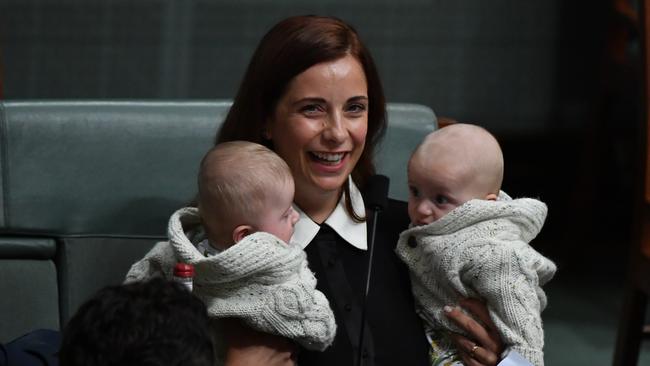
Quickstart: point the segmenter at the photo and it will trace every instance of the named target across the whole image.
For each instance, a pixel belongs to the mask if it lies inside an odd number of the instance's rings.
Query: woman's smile
[[[337,174],[341,172],[345,172],[345,166],[349,159],[347,158],[349,154],[347,153],[333,153],[313,152],[309,152],[308,154],[313,164],[313,168],[316,172],[320,172],[322,174]]]
[[[274,115],[268,122],[267,137],[273,141],[274,149],[289,165],[296,183],[296,202],[300,204],[301,197],[312,197],[324,194],[338,195],[358,161],[364,149],[368,123],[368,102],[366,78],[361,65],[354,57],[348,55],[336,60],[314,65],[292,79],[285,93],[277,103]]]
[[[309,152],[313,159],[320,163],[328,165],[334,165],[339,164],[346,154],[345,152],[339,153],[314,152]]]

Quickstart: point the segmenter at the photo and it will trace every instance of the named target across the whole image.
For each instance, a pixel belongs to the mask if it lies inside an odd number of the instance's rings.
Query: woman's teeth
[[[312,156],[321,162],[328,164],[333,164],[331,165],[337,164],[342,160],[345,154],[346,153],[329,153],[311,152]]]

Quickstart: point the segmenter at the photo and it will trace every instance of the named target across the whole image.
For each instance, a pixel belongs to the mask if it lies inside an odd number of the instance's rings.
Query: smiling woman
[[[368,178],[376,172],[373,163],[375,147],[384,135],[386,128],[386,103],[382,85],[373,58],[352,27],[336,18],[312,16],[299,16],[286,19],[277,24],[263,37],[250,62],[232,106],[217,137],[216,142],[244,140],[260,143],[278,152],[275,146],[277,142],[269,138],[270,127],[269,122],[275,117],[282,100],[287,98],[286,92],[298,83],[302,89],[308,85],[292,79],[314,66],[325,63],[331,63],[332,68],[320,67],[309,75],[314,79],[317,72],[331,73],[314,83],[311,88],[325,88],[321,83],[328,77],[330,82],[341,82],[345,73],[357,76],[348,83],[355,84],[359,94],[350,93],[344,105],[348,116],[354,115],[356,110],[361,114],[366,125],[365,143],[356,164],[350,164],[352,171],[351,177],[357,185],[363,186]],[[323,113],[332,114],[335,106],[331,95],[313,95],[303,94],[301,98],[316,98],[317,103],[303,103],[304,115]],[[364,221],[364,213],[353,210],[348,185],[338,186],[336,190],[342,189],[346,199],[345,206],[347,213],[357,222]],[[330,92],[343,89],[330,84]],[[296,192],[298,196],[302,188],[297,181]],[[336,62],[342,58],[349,61]],[[341,97],[337,93],[337,103]]]
[[[362,193],[369,178],[375,171],[373,163],[375,148],[386,130],[385,97],[374,62],[353,28],[334,17],[299,16],[282,20],[264,36],[252,58],[232,107],[216,139],[217,143],[238,140],[258,142],[272,149],[287,162],[295,181],[294,205],[300,215],[291,241],[305,248],[311,269],[317,277],[317,288],[326,295],[337,321],[337,331],[333,345],[323,352],[303,350],[298,354],[298,363],[303,366],[326,365],[429,365],[429,348],[421,322],[415,313],[407,270],[394,253],[399,233],[408,227],[407,203],[391,200],[374,228],[370,224],[373,213],[366,210]],[[290,365],[294,362],[286,357],[287,347],[278,347],[278,341],[248,329],[235,329],[228,340],[226,365]],[[472,352],[472,356],[481,355],[481,361],[474,359],[474,365],[495,365],[503,348],[499,335],[488,330],[494,326],[488,316],[476,322],[459,309],[448,314],[472,339],[459,336],[457,341],[467,345],[468,356],[473,344],[481,348],[481,352]],[[374,267],[369,293],[365,292],[366,275],[369,264],[368,236],[375,229],[377,234],[374,244]],[[487,314],[486,306],[479,304],[471,308],[479,314]]]
[[[297,189],[294,201],[315,223],[322,223],[334,209],[340,197],[340,191],[359,160],[364,148],[368,122],[367,107],[368,109],[367,85],[362,67],[356,59],[349,55],[334,61],[322,63],[311,67],[297,76],[290,82],[286,92],[280,100],[266,130],[265,136],[272,141],[276,151],[288,164],[296,182]]]

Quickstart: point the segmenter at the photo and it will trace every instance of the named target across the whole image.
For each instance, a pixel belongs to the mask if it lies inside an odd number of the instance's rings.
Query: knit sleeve
[[[175,256],[173,251],[168,242],[159,242],[140,260],[133,264],[127,273],[124,283],[144,281],[154,277],[162,277],[171,278],[173,268],[175,264]]]
[[[537,366],[543,365],[543,349],[544,340],[541,316],[541,312],[546,304],[546,296],[540,286],[540,274],[547,277],[549,273],[538,273],[539,262],[549,262],[554,271],[554,265],[536,252],[533,253],[525,249],[512,247],[508,245],[489,246],[489,252],[476,253],[475,263],[462,276],[463,282],[468,284],[479,296],[486,300],[489,312],[505,344],[516,351],[533,364]]]

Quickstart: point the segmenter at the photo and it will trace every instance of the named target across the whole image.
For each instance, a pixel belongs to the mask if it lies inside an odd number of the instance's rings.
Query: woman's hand
[[[281,337],[256,331],[246,326],[239,321],[234,319],[227,319],[223,321],[224,336],[227,343],[225,366],[254,366],[258,365],[263,366],[294,366],[297,347],[288,339]]]
[[[504,349],[501,338],[497,331],[495,326],[490,317],[486,305],[481,301],[477,299],[466,298],[461,300],[459,305],[476,317],[469,316],[457,307],[446,306],[444,310],[447,317],[455,323],[469,335],[469,338],[463,336],[458,334],[452,334],[452,338],[458,350],[464,364],[468,366],[495,365],[499,362],[499,358]]]

